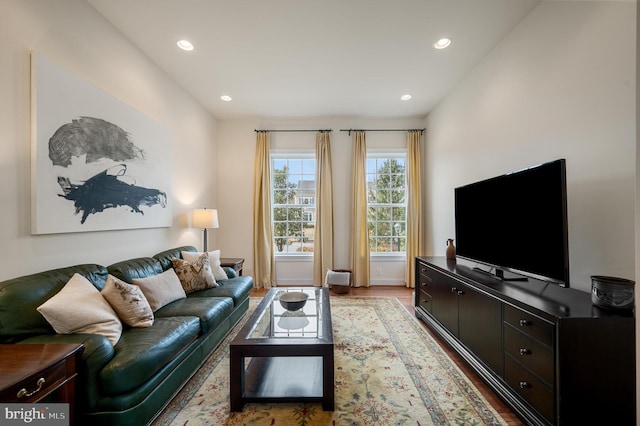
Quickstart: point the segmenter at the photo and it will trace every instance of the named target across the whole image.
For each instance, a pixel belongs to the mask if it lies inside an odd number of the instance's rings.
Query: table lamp
[[[208,235],[207,233],[208,229],[219,228],[218,214],[217,209],[205,209],[194,209],[192,213],[192,227],[197,228],[202,228],[204,232],[204,252],[207,252],[207,247]]]

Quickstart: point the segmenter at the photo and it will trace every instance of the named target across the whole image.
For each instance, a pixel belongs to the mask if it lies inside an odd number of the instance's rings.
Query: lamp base
[[[203,229],[204,233],[204,242],[203,244],[204,248],[204,252],[207,252],[208,250],[207,244],[208,240],[208,230],[205,228]]]

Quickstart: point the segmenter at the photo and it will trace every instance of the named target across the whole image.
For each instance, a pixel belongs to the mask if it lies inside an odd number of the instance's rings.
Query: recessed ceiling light
[[[412,96],[408,94],[406,94],[401,96],[401,100],[405,100],[404,101],[412,99]]]
[[[232,100],[233,99],[229,96],[227,95],[224,95],[220,96],[220,99],[224,101],[228,101],[227,102]]]
[[[443,49],[447,47],[451,44],[451,40],[447,38],[442,38],[435,43],[434,46],[437,49]]]
[[[187,40],[179,40],[177,43],[178,47],[183,50],[188,51],[192,51],[194,48],[193,44]]]

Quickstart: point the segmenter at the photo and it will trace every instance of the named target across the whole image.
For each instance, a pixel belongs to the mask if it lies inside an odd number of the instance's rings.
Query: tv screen
[[[556,283],[562,286],[569,287],[569,267],[566,190],[566,162],[562,159],[459,187],[455,189],[455,227],[457,246],[457,256],[496,268],[497,276],[502,276],[502,271],[507,270],[519,274]]]

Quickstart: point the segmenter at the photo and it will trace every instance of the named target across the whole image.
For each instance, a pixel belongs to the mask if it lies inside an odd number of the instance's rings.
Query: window
[[[315,184],[316,162],[313,155],[279,155],[273,154],[271,159],[272,173],[272,194],[274,251],[276,255],[306,254],[312,256],[314,244],[315,222]]]
[[[406,249],[406,209],[405,154],[381,154],[377,155],[367,154],[368,225],[371,253],[404,253]]]

